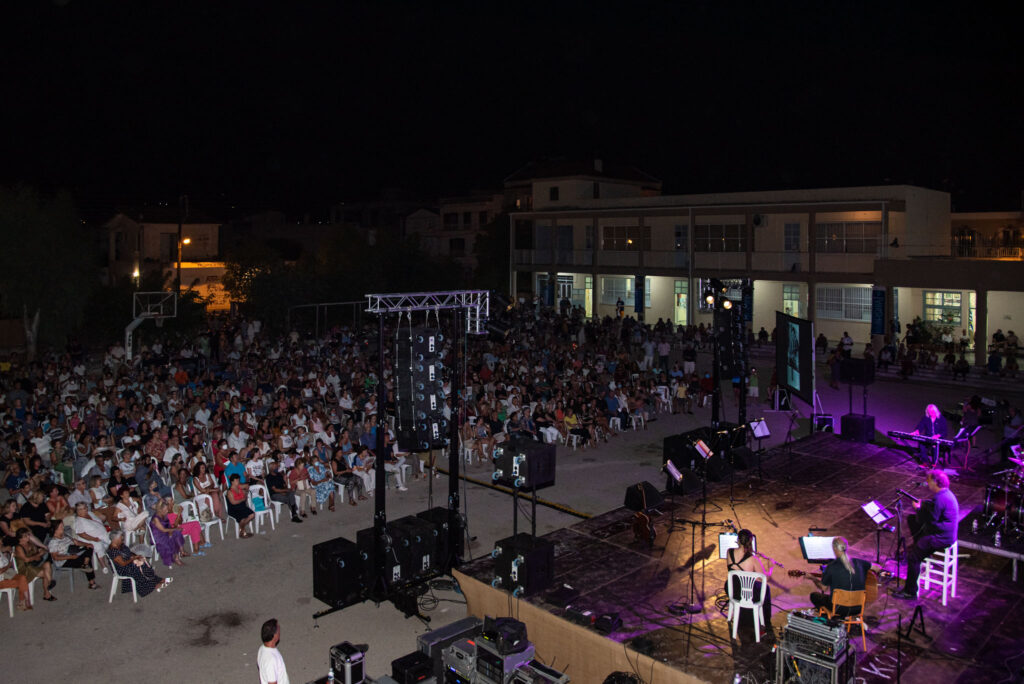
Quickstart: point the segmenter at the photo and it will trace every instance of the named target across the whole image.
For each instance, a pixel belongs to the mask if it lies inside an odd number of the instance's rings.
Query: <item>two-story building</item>
[[[591,171],[556,175],[541,171],[532,181],[532,210],[512,214],[510,290],[522,297],[539,296],[551,305],[565,297],[592,316],[614,315],[616,302],[621,298],[633,316],[637,282],[643,285],[642,313],[648,322],[664,319],[682,325],[712,321],[701,296],[710,277],[736,285],[741,277],[754,281],[752,329],[774,329],[776,310],[813,320],[817,329],[833,341],[847,331],[860,343],[871,340],[873,290],[884,291],[886,331],[895,320],[906,324],[918,316],[969,331],[982,345],[995,328],[1012,329],[1011,321],[1024,309],[1024,265],[1019,256],[955,255],[951,248],[950,198],[947,193],[906,185],[662,196],[659,185],[636,177],[599,179]]]

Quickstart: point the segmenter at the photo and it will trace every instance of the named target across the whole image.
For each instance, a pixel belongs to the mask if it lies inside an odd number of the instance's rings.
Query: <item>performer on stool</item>
[[[912,434],[917,435],[928,436],[945,439],[947,432],[947,422],[936,405],[930,403],[926,408],[925,415],[920,421]],[[931,445],[920,443],[919,448],[922,461],[926,461],[933,467],[937,465],[939,453],[937,444]]]
[[[934,552],[944,550],[957,541],[957,527],[959,519],[957,499],[949,489],[949,478],[942,470],[930,470],[927,475],[927,483],[933,495],[930,499],[912,504],[920,510],[907,519],[914,541],[907,554],[907,566],[906,581],[902,590],[893,594],[896,598],[907,599],[917,599],[918,581],[921,563]]]
[[[833,538],[832,547],[836,558],[825,567],[821,580],[814,579],[815,584],[823,591],[825,586],[832,590],[839,589],[853,591],[860,591],[865,589],[867,573],[871,566],[870,562],[860,559],[851,559],[847,553],[848,543],[846,539],[838,536]],[[828,594],[817,592],[811,592],[810,598],[815,608],[825,608],[832,609],[831,590]],[[837,610],[837,616],[846,617],[857,611],[853,608],[840,605]]]
[[[753,550],[754,536],[749,529],[741,529],[737,534],[738,548],[730,548],[727,553],[727,571],[760,572],[770,578],[774,566],[770,564],[766,570],[762,559],[766,557]],[[765,629],[771,625],[771,598],[770,585],[765,590],[765,596],[763,607]],[[734,578],[733,587],[725,586],[727,594],[731,597],[739,597],[741,590],[739,578]],[[754,596],[758,595],[760,582],[756,582],[754,588]],[[750,609],[744,609],[743,613],[750,613]],[[742,614],[741,618],[746,619]]]

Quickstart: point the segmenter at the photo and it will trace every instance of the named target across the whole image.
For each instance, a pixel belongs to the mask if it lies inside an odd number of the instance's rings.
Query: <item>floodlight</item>
[[[722,306],[723,309],[728,310],[732,308],[732,304],[731,300],[727,299],[723,299]]]

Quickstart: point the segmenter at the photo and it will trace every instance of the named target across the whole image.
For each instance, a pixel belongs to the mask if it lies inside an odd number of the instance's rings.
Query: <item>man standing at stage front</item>
[[[936,551],[942,551],[956,542],[959,517],[957,500],[949,488],[949,479],[947,474],[940,470],[930,470],[927,475],[927,484],[933,495],[930,499],[912,504],[919,511],[909,517],[908,522],[914,541],[907,554],[907,566],[906,581],[902,590],[893,594],[896,598],[907,599],[917,599],[918,579],[922,561]]]

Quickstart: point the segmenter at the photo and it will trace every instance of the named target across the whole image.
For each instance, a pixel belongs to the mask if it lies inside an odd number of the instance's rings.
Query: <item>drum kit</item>
[[[1014,456],[1009,458],[1014,467],[995,474],[1002,475],[1002,484],[990,484],[986,489],[983,511],[986,526],[999,527],[1017,537],[1024,537],[1024,458]]]

